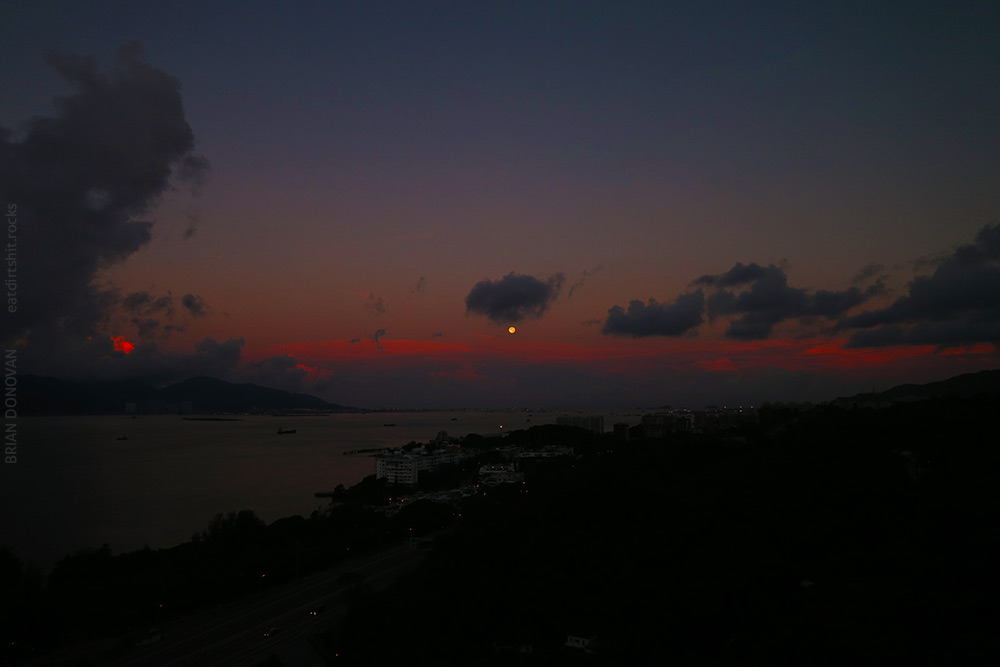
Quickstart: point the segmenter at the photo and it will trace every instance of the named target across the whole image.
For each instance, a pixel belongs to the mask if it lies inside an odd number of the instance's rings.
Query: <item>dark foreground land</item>
[[[997,575],[1000,450],[996,440],[997,395],[933,399],[878,409],[769,407],[755,423],[714,435],[677,434],[666,440],[620,440],[575,429],[539,427],[507,435],[502,444],[528,450],[554,445],[573,446],[573,456],[519,460],[524,483],[480,486],[475,495],[448,503],[422,500],[388,517],[379,507],[398,492],[372,479],[333,495],[337,507],[327,515],[287,519],[265,526],[251,512],[217,518],[197,540],[173,549],[112,556],[106,549],[61,560],[46,581],[8,554],[3,557],[3,632],[10,662],[36,660],[62,645],[101,640],[106,644],[61,664],[95,664],[128,658],[151,627],[233,599],[250,599],[272,585],[294,586],[305,575],[344,561],[347,548],[374,553],[415,535],[437,535],[426,556],[387,587],[358,584],[338,593],[343,612],[309,628],[311,644],[330,664],[673,664],[688,665],[827,664],[995,664],[998,653]],[[477,449],[479,457],[427,480],[439,488],[470,481],[479,463],[503,458],[495,443],[469,437],[463,446]]]

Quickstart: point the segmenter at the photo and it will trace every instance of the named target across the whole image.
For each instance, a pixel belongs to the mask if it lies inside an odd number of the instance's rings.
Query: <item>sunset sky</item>
[[[163,384],[201,374],[313,393],[333,402],[366,407],[623,407],[819,400],[1000,366],[1000,4],[993,2],[240,2],[36,2],[6,2],[0,10],[0,188],[4,213],[16,205],[16,312],[3,312],[4,345],[19,348],[19,371],[76,380],[135,378]]]

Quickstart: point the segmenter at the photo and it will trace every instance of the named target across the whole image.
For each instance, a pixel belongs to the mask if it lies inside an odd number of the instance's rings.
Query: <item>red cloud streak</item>
[[[913,346],[869,350],[844,348],[845,339],[802,340],[786,339],[746,342],[695,340],[669,340],[616,341],[602,345],[572,344],[515,340],[483,336],[468,342],[381,339],[382,350],[371,339],[354,343],[344,340],[296,342],[271,346],[248,354],[253,361],[275,355],[291,354],[311,374],[333,364],[358,365],[373,363],[380,365],[403,366],[437,361],[463,365],[465,377],[475,377],[473,370],[478,363],[502,363],[514,365],[587,364],[615,372],[637,371],[654,363],[656,367],[695,368],[712,373],[774,368],[789,370],[842,370],[878,367],[935,354],[933,346]]]

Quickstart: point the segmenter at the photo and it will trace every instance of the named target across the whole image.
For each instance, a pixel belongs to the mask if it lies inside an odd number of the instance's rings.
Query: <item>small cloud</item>
[[[437,332],[431,334],[431,338],[438,338],[443,337],[443,333]]]
[[[200,221],[200,217],[196,213],[189,210],[186,214],[188,224],[184,231],[182,236],[183,240],[187,240],[193,237],[197,232]]]
[[[279,388],[290,391],[298,391],[302,389],[303,381],[308,374],[307,368],[300,364],[290,354],[272,356],[258,361],[250,361],[242,364],[230,375],[235,381],[248,382],[268,387]]]
[[[187,294],[182,297],[181,304],[193,317],[202,317],[206,315],[207,309],[205,302],[200,296],[192,294]]]
[[[377,296],[374,292],[369,292],[367,298],[367,305],[373,314],[378,315],[385,314],[387,311],[381,296]]]
[[[355,344],[359,344],[361,341],[361,339],[359,338],[351,338],[349,342],[353,345]]]
[[[122,304],[125,309],[134,312],[141,312],[142,308],[151,301],[151,298],[149,292],[137,292],[129,295],[123,299]]]
[[[173,300],[171,295],[156,298],[148,291],[131,293],[122,300],[122,307],[127,311],[140,315],[150,315],[156,313],[162,313],[169,317],[173,316]]]
[[[381,337],[386,334],[386,329],[377,329],[373,336],[373,339],[378,350],[382,350],[384,349],[380,341]]]
[[[150,308],[147,312],[163,311],[169,316],[173,315],[173,297],[169,295],[167,296],[159,297],[153,302]]]
[[[187,330],[185,325],[176,323],[174,316],[174,303],[172,295],[156,297],[149,291],[132,292],[121,300],[121,308],[125,311],[127,320],[134,326],[140,339],[147,340],[154,338],[165,338],[174,332]]]
[[[581,288],[587,279],[602,270],[603,265],[599,265],[589,270],[584,269],[581,278],[569,288],[567,295],[567,299],[572,298],[577,289]]]
[[[732,269],[722,274],[714,275],[704,275],[694,281],[693,284],[715,287],[725,287],[736,286],[756,281],[766,276],[779,274],[783,276],[783,271],[772,265],[765,269],[753,262],[748,265],[737,262]]]
[[[544,281],[529,275],[516,274],[511,272],[499,280],[482,280],[474,286],[465,299],[467,312],[486,316],[492,322],[502,325],[519,322],[525,319],[537,319],[541,317],[556,298],[564,281],[564,274],[558,273]]]
[[[149,318],[140,318],[136,317],[131,319],[131,323],[136,327],[138,335],[142,339],[148,339],[153,337],[160,331],[160,320]]]
[[[852,284],[863,284],[875,277],[884,273],[886,267],[882,264],[876,263],[870,263],[863,268],[856,274],[852,280]]]

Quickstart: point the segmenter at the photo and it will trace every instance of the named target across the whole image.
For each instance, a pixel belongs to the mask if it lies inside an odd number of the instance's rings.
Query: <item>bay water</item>
[[[561,413],[485,412],[458,411],[343,414],[324,416],[241,416],[238,421],[187,420],[177,415],[24,417],[18,420],[17,462],[0,467],[0,543],[21,559],[47,571],[57,559],[77,550],[109,544],[114,553],[169,547],[191,539],[193,533],[203,531],[215,513],[251,509],[266,522],[293,515],[308,516],[328,501],[313,494],[332,490],[339,484],[349,486],[374,473],[376,460],[367,454],[344,455],[351,450],[401,446],[412,440],[426,443],[443,430],[453,437],[473,433],[487,435],[554,422]],[[278,434],[278,430],[295,429],[295,434]]]

